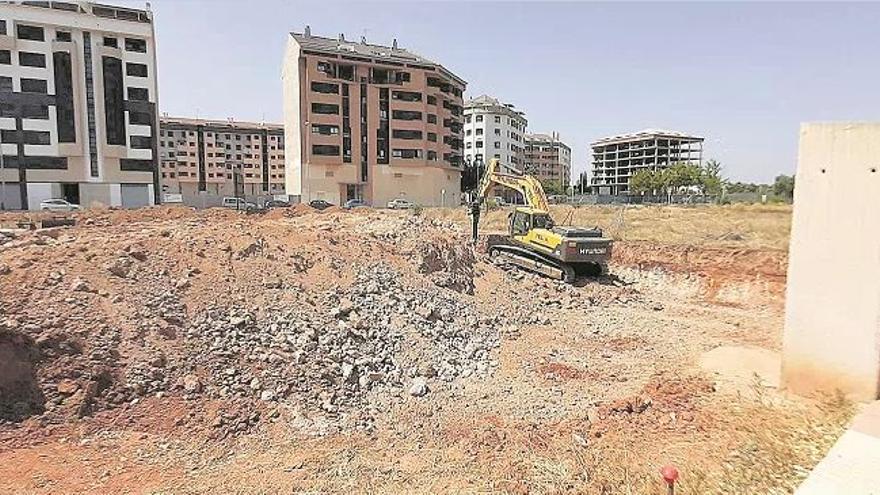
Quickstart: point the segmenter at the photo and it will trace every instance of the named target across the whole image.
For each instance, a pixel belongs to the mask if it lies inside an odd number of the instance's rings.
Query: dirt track
[[[0,424],[0,493],[270,493],[306,490],[325,492],[515,492],[663,493],[655,469],[672,461],[684,471],[681,493],[728,492],[731,487],[754,493],[790,488],[818,458],[841,427],[844,406],[787,398],[774,390],[699,367],[701,357],[714,348],[779,350],[786,255],[775,249],[665,245],[646,241],[617,243],[611,277],[571,287],[471,258],[456,224],[398,213],[368,211],[316,213],[298,208],[257,217],[222,211],[191,212],[181,209],[83,214],[78,227],[22,234],[0,246],[1,265],[0,356],[11,356],[16,374],[5,374],[4,422]],[[359,385],[341,376],[303,376],[285,359],[281,376],[270,356],[244,347],[236,373],[253,373],[260,384],[252,390],[250,374],[235,382],[221,376],[236,356],[209,357],[211,339],[199,340],[196,324],[205,313],[233,312],[212,323],[242,333],[268,328],[273,313],[311,307],[289,317],[305,325],[306,312],[348,331],[382,328],[400,340],[382,363],[359,364],[357,369],[384,367],[375,384],[364,370]],[[406,286],[363,290],[363,274],[377,266],[396,272]],[[414,303],[421,319],[382,321],[381,310]],[[453,335],[468,351],[451,362],[443,335]],[[360,318],[339,316],[343,292],[353,299]],[[427,376],[427,394],[412,395],[411,382]],[[274,388],[278,380],[296,378],[309,386]],[[313,398],[309,391],[330,385],[340,392]],[[312,353],[336,351],[328,335]],[[759,467],[766,473],[758,480],[744,474]],[[375,305],[377,313],[357,309],[358,304]],[[273,396],[260,395],[271,380]]]

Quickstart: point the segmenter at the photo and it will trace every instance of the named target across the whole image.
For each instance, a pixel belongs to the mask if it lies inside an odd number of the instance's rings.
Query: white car
[[[45,211],[67,211],[67,212],[80,210],[80,206],[76,204],[71,203],[64,199],[48,199],[40,202],[40,210]]]
[[[387,207],[390,209],[409,209],[414,207],[415,205],[408,200],[402,198],[398,198],[388,202]]]

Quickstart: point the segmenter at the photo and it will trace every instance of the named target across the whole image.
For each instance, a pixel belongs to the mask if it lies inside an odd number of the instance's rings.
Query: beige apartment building
[[[314,37],[307,26],[304,33],[291,33],[288,39],[282,73],[285,127],[286,157],[286,189],[288,194],[304,202],[322,198],[338,205],[355,198],[377,206],[396,198],[404,198],[424,206],[459,205],[462,158],[463,94],[466,82],[439,64],[398,47],[396,40],[391,47],[347,40],[341,35],[337,38]]]
[[[157,87],[153,16],[150,11],[83,2],[0,2],[0,178],[0,198],[5,209],[38,209],[43,200],[61,198],[85,207],[97,204],[132,207],[156,203],[158,194],[157,152],[155,138],[157,131]]]
[[[284,145],[284,127],[279,124],[240,122],[232,120],[210,120],[162,116],[160,120],[159,143],[159,153],[161,164],[161,190],[167,198],[195,205],[208,205],[219,204],[219,199],[225,196],[266,197],[285,194]]]
[[[526,173],[535,176],[545,185],[552,183],[558,184],[563,193],[571,182],[571,148],[560,140],[558,133],[548,134],[525,134],[525,149],[524,168]]]

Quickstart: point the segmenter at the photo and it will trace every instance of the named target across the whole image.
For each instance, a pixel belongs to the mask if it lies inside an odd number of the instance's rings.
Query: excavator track
[[[572,283],[576,280],[577,272],[574,266],[567,264],[548,256],[526,249],[517,246],[506,244],[493,245],[489,249],[489,254],[492,259],[499,259],[503,261],[533,272],[541,274],[568,283]]]

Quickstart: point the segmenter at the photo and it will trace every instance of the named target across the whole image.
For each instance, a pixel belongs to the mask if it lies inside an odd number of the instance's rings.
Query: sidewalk
[[[829,495],[835,494],[858,495],[880,494],[880,401],[876,401],[867,406],[858,414],[849,428],[838,440],[826,456],[816,467],[795,493],[795,495]]]

